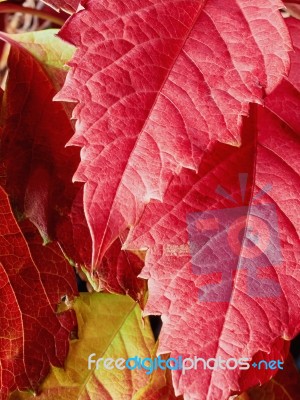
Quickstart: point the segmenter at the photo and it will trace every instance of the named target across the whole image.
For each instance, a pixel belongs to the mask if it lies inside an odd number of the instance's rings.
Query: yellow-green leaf
[[[156,347],[148,318],[143,320],[139,306],[130,297],[99,293],[87,294],[82,294],[74,303],[74,308],[76,312],[78,321],[78,339],[71,341],[69,355],[66,362],[65,369],[52,368],[51,372],[40,388],[39,400],[128,400],[153,399],[168,400],[175,399],[169,376],[166,372],[158,369],[151,374],[147,374],[145,369],[129,369],[119,370],[115,368],[110,370],[104,368],[102,361],[98,370],[93,363],[93,369],[88,370],[88,358],[90,354],[95,353],[94,359],[102,358],[125,359],[137,356],[141,358],[154,357],[156,352]],[[34,399],[34,394],[16,392],[11,395],[11,400],[25,400]]]

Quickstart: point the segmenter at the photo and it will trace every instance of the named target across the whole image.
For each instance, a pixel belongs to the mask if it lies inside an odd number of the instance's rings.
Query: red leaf
[[[57,92],[54,86],[60,82],[53,82],[37,60],[17,42],[3,35],[3,40],[8,40],[12,45],[8,61],[9,70],[2,113],[3,129],[1,137],[1,156],[6,168],[7,179],[5,188],[11,199],[15,212],[19,215],[26,215],[37,227],[46,242],[56,237],[56,223],[61,217],[68,214],[79,187],[72,183],[72,176],[79,161],[79,155],[77,149],[65,149],[65,144],[73,134],[73,128],[62,104],[51,101]],[[60,80],[63,73],[57,69],[56,74]]]
[[[299,398],[300,388],[299,372],[296,368],[293,360],[291,355],[287,360],[284,370],[279,371],[273,379],[267,383],[259,387],[252,388],[248,393],[245,393],[237,398],[236,400],[295,400]]]
[[[287,370],[288,363],[288,359],[290,347],[290,342],[285,340],[279,337],[272,345],[271,352],[264,352],[258,351],[252,358],[251,363],[256,362],[258,365],[261,361],[261,366],[260,370],[254,368],[247,370],[242,371],[239,381],[239,385],[241,390],[245,391],[248,389],[257,385],[261,385],[261,382],[267,382],[277,374],[281,373],[282,369],[276,365],[277,368],[273,369],[266,369],[265,366],[264,361],[269,362],[273,360],[277,360],[284,361],[283,371]]]
[[[141,271],[144,263],[138,256],[127,251],[122,250],[122,241],[118,238],[111,246],[105,254],[99,268],[94,273],[96,277],[96,281],[100,282],[103,286],[103,288],[113,293],[127,294],[140,303],[142,308],[144,305],[144,297],[146,290],[146,283],[143,279],[137,278]]]
[[[90,271],[92,246],[89,230],[84,217],[81,184],[72,184],[72,177],[79,162],[79,154],[76,148],[65,148],[65,144],[74,132],[65,109],[61,104],[52,100],[65,74],[63,69],[55,68],[44,70],[43,65],[18,43],[8,38],[13,45],[8,63],[9,71],[2,116],[4,128],[2,134],[1,153],[7,177],[5,185],[16,214],[27,217],[37,226],[45,241],[57,239],[72,264],[84,267],[95,289],[129,294],[136,300],[142,301],[142,295],[145,285],[144,281],[136,278],[144,263],[136,256],[121,250],[121,243],[118,237],[112,245],[95,271]],[[14,161],[18,156],[18,164]],[[39,45],[34,41],[35,47]]]
[[[50,364],[62,367],[68,351],[70,332],[75,328],[75,315],[70,311],[57,314],[56,309],[61,297],[66,295],[70,298],[77,293],[75,280],[71,268],[61,255],[58,248],[54,245],[50,247],[43,246],[38,236],[28,225],[26,228],[27,240],[30,239],[30,250],[14,218],[5,192],[0,187],[0,299],[1,303],[0,320],[0,375],[1,399],[6,399],[10,391],[17,389],[22,390],[30,389],[35,391],[50,369]]]
[[[95,269],[91,269],[91,240],[89,230],[85,220],[83,208],[83,192],[81,189],[78,193],[73,203],[70,216],[72,222],[71,226],[68,222],[59,226],[58,231],[59,237],[67,246],[66,248],[67,254],[76,254],[75,259],[81,262],[78,269],[83,269],[93,287],[97,291],[101,291],[105,290],[114,293],[129,295],[143,306],[144,301],[143,297],[146,290],[146,284],[144,280],[137,278],[144,264],[140,258],[130,252],[121,250],[123,239],[117,238],[107,251],[104,256],[101,263]]]
[[[238,144],[242,116],[247,114],[249,102],[261,103],[264,95],[274,89],[288,69],[290,44],[286,28],[278,10],[283,4],[278,0],[268,0],[259,5],[253,5],[248,0],[230,1],[215,0],[211,1],[129,0],[125,1],[115,0],[108,1],[89,0],[82,3],[85,9],[75,14],[67,21],[60,36],[79,47],[70,65],[72,69],[59,99],[79,102],[73,114],[77,120],[76,133],[68,144],[82,146],[81,163],[75,175],[75,180],[85,182],[84,197],[85,211],[93,241],[93,266],[97,267],[108,248],[128,225],[136,223],[146,203],[151,199],[161,200],[173,173],[178,173],[182,167],[197,170],[200,159],[210,143],[219,140],[226,143]]]
[[[131,234],[127,248],[149,248],[142,276],[149,279],[149,299],[145,312],[151,314],[161,314],[164,323],[160,340],[160,353],[172,351],[172,355],[231,358],[252,357],[259,351],[269,352],[277,338],[292,339],[300,330],[300,304],[299,300],[300,272],[297,267],[300,261],[300,249],[299,234],[300,229],[299,206],[300,163],[298,155],[300,150],[299,130],[300,116],[292,109],[299,110],[299,93],[296,86],[297,80],[292,68],[291,79],[285,81],[266,101],[267,108],[253,106],[249,118],[244,118],[243,137],[243,146],[239,149],[219,144],[205,156],[199,174],[185,170],[171,182],[163,204],[153,200],[147,207],[138,225]],[[227,399],[230,393],[241,390],[239,379],[241,370],[206,370],[188,371],[185,375],[175,371],[173,376],[177,393],[185,393],[186,400],[216,400]],[[289,23],[293,35],[295,26],[294,21]],[[294,42],[299,43],[299,35],[294,35]],[[245,173],[248,173],[248,183],[245,188]],[[242,232],[243,241],[241,246],[239,232]],[[241,172],[240,191],[238,177]],[[244,215],[247,210],[247,218],[237,216]],[[299,58],[298,45],[296,49]]]

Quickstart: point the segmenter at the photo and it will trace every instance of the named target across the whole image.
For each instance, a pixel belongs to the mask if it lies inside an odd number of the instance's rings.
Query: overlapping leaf
[[[55,237],[55,225],[60,215],[66,215],[71,207],[73,199],[78,189],[72,182],[72,176],[79,161],[79,155],[75,148],[65,150],[65,144],[74,132],[68,116],[62,104],[52,102],[53,98],[64,79],[66,72],[63,65],[72,53],[70,46],[62,46],[59,39],[54,39],[54,31],[43,33],[30,33],[13,37],[1,36],[5,40],[11,42],[12,46],[8,62],[9,71],[2,110],[3,131],[1,137],[1,157],[5,164],[7,177],[6,188],[17,214],[29,218],[37,227],[46,242]],[[28,51],[34,54],[33,57]]]
[[[54,29],[49,29],[42,31],[30,32],[7,35],[7,37],[22,46],[22,48],[26,49],[43,68],[46,72],[52,85],[57,92],[61,88],[64,82],[68,68],[66,64],[70,60],[74,53],[75,49],[74,47],[60,40],[57,36],[58,30]],[[47,87],[48,85],[48,79],[47,81]]]
[[[299,298],[300,274],[296,267],[300,260],[298,194],[300,165],[297,156],[299,152],[299,113],[290,110],[299,109],[299,54],[293,55],[290,76],[265,100],[266,108],[252,104],[249,119],[242,117],[248,114],[249,102],[259,103],[274,89],[288,69],[289,38],[279,11],[281,1],[265,0],[257,5],[247,0],[175,1],[166,0],[110,1],[83,1],[83,9],[68,20],[61,36],[78,47],[66,84],[58,98],[78,102],[73,116],[77,119],[76,132],[69,144],[82,147],[80,164],[74,179],[84,183],[84,209],[88,225],[84,221],[80,185],[71,186],[71,176],[78,162],[75,149],[69,159],[63,146],[73,132],[64,106],[51,101],[64,76],[36,43],[14,44],[9,61],[10,73],[4,101],[2,147],[7,176],[6,187],[17,214],[26,216],[37,226],[45,240],[57,237],[69,257],[87,267],[88,274],[95,288],[128,293],[138,300],[144,293],[134,276],[142,263],[128,253],[122,252],[120,235],[131,225],[138,223],[127,241],[127,249],[149,249],[143,276],[149,279],[150,292],[147,313],[163,314],[164,324],[159,351],[187,357],[257,357],[260,351],[283,354],[281,338],[290,339],[300,330]],[[30,246],[30,252],[9,208],[7,197],[3,191],[3,226],[2,243],[4,305],[14,303],[11,309],[3,307],[3,327],[18,333],[15,348],[3,333],[2,385],[4,399],[11,389],[36,388],[49,369],[49,362],[60,366],[66,354],[68,336],[75,323],[69,313],[56,316],[53,311],[60,297],[74,292],[71,273],[63,283],[56,276],[60,263],[56,247],[43,251],[27,220],[21,228]],[[75,363],[87,358],[87,343],[91,344],[91,316],[81,326],[88,340],[74,342],[65,371],[55,368],[43,387],[42,398],[89,398],[93,395],[119,399],[174,398],[162,375],[148,381],[123,374],[123,386],[112,385],[116,376],[109,371],[87,374],[86,367],[76,372]],[[173,373],[176,392],[189,400],[219,400],[244,389],[241,370],[205,370]],[[102,352],[116,340],[116,354],[125,349],[122,334],[114,338],[109,334]],[[299,47],[299,26],[293,20],[289,24],[297,52]],[[45,268],[50,258],[52,266],[47,272],[38,272],[31,256]],[[78,316],[90,315],[90,308],[79,301]],[[150,345],[143,343],[139,334],[133,339],[149,353]],[[35,323],[22,325],[30,309]],[[31,354],[33,336],[43,339]],[[44,67],[27,53],[24,47],[43,60]],[[92,234],[93,255],[90,263],[89,230]],[[28,301],[26,296],[34,286],[37,294]],[[41,323],[46,320],[52,327],[49,335]],[[242,148],[228,146],[239,144],[241,126],[243,134]],[[141,331],[140,321],[136,317],[132,324]],[[259,375],[259,380],[268,380],[272,374]],[[104,327],[112,327],[115,321],[109,319]],[[43,304],[34,311],[32,301]],[[110,316],[117,315],[116,309],[109,309]],[[64,135],[57,135],[58,125]],[[123,318],[124,309],[117,303]]]
[[[299,397],[300,389],[299,372],[296,368],[293,360],[291,356],[290,356],[285,365],[285,368],[277,373],[275,377],[269,382],[259,387],[255,387],[248,392],[241,395],[236,400],[295,400]]]
[[[81,189],[77,194],[72,206],[70,215],[71,219],[71,225],[68,220],[59,225],[58,234],[58,240],[67,245],[66,250],[67,254],[76,254],[75,259],[79,265],[79,269],[83,271],[91,285],[98,292],[104,290],[114,293],[124,294],[128,294],[142,306],[144,303],[144,297],[146,289],[146,284],[144,280],[137,278],[144,264],[142,259],[136,255],[122,249],[122,244],[126,238],[126,234],[121,238],[117,238],[105,254],[101,263],[96,269],[91,270],[91,250],[92,246],[90,234],[85,218],[83,210],[83,192]]]
[[[89,371],[87,362],[89,355],[95,353],[94,359],[103,358],[126,359],[137,356],[141,358],[154,357],[155,344],[149,322],[146,318],[143,324],[139,307],[131,298],[101,294],[81,294],[74,305],[79,325],[78,335],[80,339],[71,343],[69,355],[64,369],[53,368],[51,373],[42,386],[39,398],[43,400],[75,400],[95,399],[108,400],[137,400],[146,399],[175,400],[173,389],[166,371],[156,370],[151,377],[144,369],[126,370],[121,370],[114,368],[109,370],[104,368],[102,362],[96,370],[94,363]],[[10,400],[30,399],[34,397],[29,394],[15,392]]]
[[[73,114],[77,120],[76,132],[69,144],[82,147],[80,165],[75,175],[75,180],[85,182],[84,195],[85,212],[93,241],[93,267],[97,267],[110,245],[127,226],[137,221],[144,206],[151,198],[161,200],[173,173],[178,173],[182,167],[197,170],[202,155],[211,142],[219,141],[238,145],[242,116],[247,114],[249,102],[261,103],[264,95],[274,89],[288,69],[290,44],[286,28],[278,10],[283,4],[278,0],[266,0],[254,4],[248,0],[174,1],[169,0],[109,1],[89,0],[82,3],[84,9],[75,14],[67,21],[60,34],[62,38],[77,46],[78,50],[70,64],[71,69],[64,87],[58,98],[79,102]]]
[[[300,286],[300,272],[298,268],[300,257],[299,232],[300,228],[299,205],[300,164],[298,155],[300,150],[299,129],[299,101],[297,61],[292,67],[291,76],[266,101],[267,107],[253,106],[249,118],[244,119],[242,147],[238,149],[219,144],[206,154],[198,174],[185,169],[170,185],[163,204],[154,201],[148,205],[138,226],[133,231],[127,245],[130,248],[149,248],[146,259],[146,266],[142,274],[144,278],[148,278],[150,295],[147,305],[147,313],[162,314],[164,323],[160,341],[160,352],[172,351],[172,355],[231,358],[251,357],[259,351],[269,352],[274,341],[280,337],[291,339],[299,332],[300,326],[299,290]],[[187,400],[214,400],[227,399],[231,392],[240,391],[239,370],[192,370],[185,374],[174,373],[174,380],[177,393],[184,393]],[[295,57],[299,60],[299,33],[296,20],[289,23],[296,49]],[[239,213],[239,207],[246,207],[246,218],[238,219],[239,225],[233,224]]]
[[[72,263],[84,268],[95,290],[108,290],[117,293],[129,293],[133,298],[142,302],[144,282],[136,279],[143,265],[138,257],[121,250],[121,243],[118,237],[92,276],[90,272],[92,243],[83,211],[82,192],[80,185],[72,183],[72,177],[79,162],[79,155],[77,149],[64,146],[74,132],[70,120],[70,105],[53,102],[52,98],[63,83],[66,73],[65,63],[70,59],[73,48],[54,36],[57,31],[50,31],[12,35],[6,39],[13,42],[12,52],[9,59],[9,71],[3,106],[2,119],[4,127],[1,144],[1,153],[5,168],[6,178],[5,186],[17,214],[28,218],[37,226],[45,241],[56,239]],[[17,156],[18,163],[14,162]]]
[[[0,294],[1,309],[0,319],[0,398],[6,400],[10,391],[17,389],[35,391],[50,369],[50,364],[60,367],[62,366],[68,351],[70,333],[75,327],[74,313],[68,311],[60,314],[56,313],[57,305],[65,295],[70,298],[76,294],[76,283],[71,268],[62,256],[58,248],[54,245],[48,248],[42,246],[41,239],[34,229],[27,226],[26,233],[31,245],[30,249],[13,216],[7,196],[1,187],[0,192]]]
[[[276,341],[272,343],[271,350],[267,352],[258,351],[252,358],[251,364],[257,363],[257,368],[253,368],[253,364],[251,369],[241,371],[239,378],[239,385],[241,390],[245,392],[251,390],[251,388],[260,385],[264,382],[269,382],[272,378],[283,370],[289,369],[289,362],[288,360],[290,356],[290,341],[285,340],[279,337]],[[274,359],[275,365],[271,368],[266,368],[266,363],[272,362]],[[280,369],[278,365],[278,361],[280,361]],[[258,366],[260,362],[261,363],[259,368]]]

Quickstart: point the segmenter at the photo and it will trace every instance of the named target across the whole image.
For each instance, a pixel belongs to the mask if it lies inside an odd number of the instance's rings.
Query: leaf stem
[[[57,25],[61,26],[63,25],[65,21],[64,20],[60,18],[43,11],[34,8],[28,7],[24,7],[17,4],[13,4],[8,2],[1,2],[0,5],[0,14],[3,13],[15,13],[17,12],[30,14],[34,16],[36,16],[41,19],[47,20]]]

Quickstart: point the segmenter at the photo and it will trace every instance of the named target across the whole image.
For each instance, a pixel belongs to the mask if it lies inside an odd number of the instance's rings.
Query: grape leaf
[[[17,389],[21,390],[30,389],[34,392],[50,370],[50,364],[61,368],[68,351],[69,336],[75,325],[74,313],[70,310],[59,314],[56,312],[57,304],[61,301],[61,297],[66,295],[71,299],[77,292],[75,279],[70,266],[64,259],[56,246],[46,247],[42,245],[39,235],[27,226],[26,234],[31,236],[30,249],[13,216],[7,196],[1,187],[0,189],[0,280],[1,284],[0,295],[1,306],[0,319],[0,387],[1,399],[6,399],[10,391]]]
[[[111,1],[88,0],[81,3],[84,9],[71,16],[59,34],[62,38],[79,48],[70,64],[71,68],[64,87],[56,99],[78,102],[73,115],[77,119],[76,132],[68,144],[82,147],[81,162],[73,179],[84,182],[84,207],[93,242],[92,268],[96,268],[108,248],[128,225],[136,223],[146,203],[151,199],[161,200],[171,177],[183,167],[197,170],[201,157],[211,142],[220,141],[236,145],[240,143],[240,129],[243,115],[247,115],[249,102],[261,103],[266,93],[272,91],[288,71],[290,42],[287,30],[278,9],[283,6],[279,0],[269,0],[255,5],[247,0],[176,1],[167,0]]]
[[[147,318],[142,323],[141,312],[138,305],[129,297],[106,294],[81,294],[74,303],[74,308],[76,312],[79,326],[78,334],[79,340],[71,342],[69,355],[64,369],[54,368],[41,387],[39,398],[42,400],[47,399],[71,400],[75,399],[82,400],[94,398],[106,400],[128,400],[151,399],[154,391],[157,395],[154,399],[169,400],[175,400],[174,392],[165,371],[157,369],[152,375],[147,375],[145,370],[141,369],[131,370],[105,369],[102,362],[98,370],[92,364],[92,369],[88,369],[88,356],[96,352],[95,359],[102,357],[115,359],[122,358],[126,359],[137,356],[141,358],[152,357],[156,346],[153,337],[149,322]],[[30,399],[35,397],[29,394],[16,392],[9,398],[13,400]]]
[[[219,144],[206,154],[198,174],[186,169],[171,182],[163,204],[153,201],[147,206],[138,226],[132,230],[125,247],[129,249],[148,248],[142,277],[149,279],[149,298],[145,313],[162,314],[163,324],[159,351],[163,353],[172,350],[172,355],[231,358],[251,357],[259,351],[269,352],[277,338],[292,339],[300,330],[300,312],[299,303],[300,272],[297,266],[300,260],[299,231],[300,227],[298,190],[300,181],[300,165],[298,156],[300,149],[299,129],[300,123],[298,110],[300,106],[296,74],[292,67],[291,78],[286,80],[266,100],[266,107],[252,105],[250,117],[244,119],[243,132],[243,145],[239,149]],[[227,399],[231,392],[240,391],[239,377],[241,371],[219,370],[192,370],[184,375],[174,371],[173,377],[177,394],[184,393],[187,400],[214,400]],[[299,43],[300,35],[294,35],[296,21],[288,22],[295,44]],[[299,46],[295,45],[296,55],[299,61]]]

